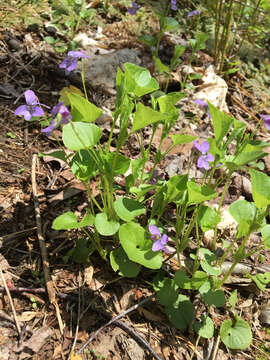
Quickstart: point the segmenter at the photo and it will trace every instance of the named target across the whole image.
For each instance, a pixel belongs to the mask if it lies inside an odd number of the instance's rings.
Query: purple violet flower
[[[260,114],[259,116],[264,120],[264,124],[267,130],[270,130],[270,115],[268,115]]]
[[[196,16],[194,15],[198,15],[201,13],[197,10],[195,10],[190,12],[186,15],[189,17]]]
[[[137,5],[135,1],[132,1],[132,7],[128,9],[128,13],[130,13],[132,15],[136,15],[137,12],[140,7],[141,6]]]
[[[20,116],[24,116],[25,121],[29,121],[32,117],[37,116],[41,116],[45,115],[43,109],[39,106],[40,104],[35,93],[31,90],[26,90],[24,93],[25,98],[26,102],[26,105],[22,105],[17,108],[14,112],[14,114]]]
[[[209,154],[209,149],[210,147],[209,142],[205,141],[200,145],[198,142],[194,141],[193,142],[194,146],[202,155],[198,158],[197,165],[198,168],[204,168],[205,170],[209,170],[210,166],[209,167],[209,162],[213,162],[215,158],[214,157],[210,152]]]
[[[199,99],[195,99],[194,102],[195,103],[206,110],[207,110],[207,114],[211,120],[211,115],[209,110],[208,103],[206,101]]]
[[[49,126],[41,130],[41,132],[45,134],[46,136],[50,136],[54,129],[58,128],[61,124],[67,124],[70,118],[71,119],[72,117],[69,111],[63,102],[59,102],[56,106],[54,106],[51,112],[51,114],[53,117],[53,118]]]
[[[171,9],[175,11],[179,10],[178,9],[176,4],[176,0],[171,0]]]
[[[151,233],[151,237],[154,242],[153,246],[152,247],[152,251],[159,251],[161,250],[167,253],[171,253],[172,252],[168,249],[167,249],[166,245],[168,241],[168,237],[166,234],[162,235],[161,234],[159,228],[154,225],[150,225],[149,228],[149,232]]]
[[[69,50],[68,55],[59,66],[61,68],[65,69],[65,70],[66,75],[70,75],[68,74],[75,69],[77,65],[77,59],[82,58],[89,58],[89,56],[85,55],[84,51],[70,51]]]

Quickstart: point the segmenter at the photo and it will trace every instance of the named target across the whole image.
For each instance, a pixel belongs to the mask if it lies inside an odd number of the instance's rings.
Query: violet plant
[[[61,149],[49,154],[66,162],[75,176],[82,181],[89,196],[89,207],[83,218],[79,219],[71,210],[53,220],[52,228],[56,230],[81,229],[86,236],[78,242],[78,247],[84,245],[83,261],[87,261],[96,250],[106,261],[109,253],[111,267],[122,276],[136,277],[144,267],[154,270],[160,270],[164,261],[175,255],[178,262],[179,269],[171,279],[158,272],[153,282],[159,302],[164,306],[167,315],[176,328],[184,330],[192,324],[192,328],[200,337],[211,338],[214,334],[214,326],[210,315],[212,307],[223,307],[226,303],[226,297],[222,287],[238,263],[270,246],[270,227],[266,222],[270,204],[270,177],[256,169],[256,162],[266,155],[264,149],[268,144],[252,138],[246,131],[246,125],[223,113],[208,102],[214,134],[212,138],[200,139],[184,133],[173,134],[169,133],[179,117],[179,108],[174,105],[185,95],[179,92],[166,94],[159,89],[158,83],[148,70],[127,62],[122,69],[118,68],[116,79],[117,94],[111,129],[107,142],[101,142],[102,130],[95,122],[103,111],[77,93],[63,90],[61,100],[51,111],[51,124],[41,131],[48,136],[53,136],[55,128],[62,126]],[[221,258],[216,255],[217,246],[222,247],[218,237],[217,227],[221,218],[220,214],[225,194],[228,188],[232,174],[239,170],[244,171],[248,170],[251,178],[253,202],[238,200],[231,205],[229,211],[239,224],[237,233],[229,247],[224,248]],[[168,179],[160,178],[153,182],[153,176],[159,163],[173,147],[191,142],[200,154],[196,166],[205,174],[201,183],[187,173],[173,176]],[[225,345],[232,349],[243,349],[249,346],[252,337],[249,325],[234,312],[234,321],[238,328],[226,319],[221,325],[220,336]],[[34,116],[41,116],[45,113],[32,89],[25,92],[26,105],[20,105],[14,113],[29,120]],[[129,137],[136,137],[141,150],[140,156],[132,160],[121,152]],[[151,172],[146,172],[145,164],[150,159],[152,140],[159,124],[162,130],[160,143],[157,153],[153,155],[154,163]],[[207,315],[197,319],[196,309],[190,300],[195,292],[199,293]],[[196,251],[190,252],[192,264],[187,270],[182,267],[181,257],[189,247],[191,241],[196,241]],[[247,241],[253,231],[262,233],[262,242],[251,250],[246,250]],[[214,230],[214,237],[210,249],[203,247],[203,236],[207,230]],[[144,147],[142,130],[147,126],[152,130],[148,146]],[[92,195],[90,181],[96,181],[99,191],[99,200]],[[234,260],[231,267],[223,274],[222,265],[229,256]],[[173,144],[168,150],[162,151],[162,143],[169,136]],[[119,176],[124,180],[123,195],[119,195],[119,186],[115,180]],[[143,104],[140,99],[145,95],[150,95],[151,107]],[[258,286],[262,286],[267,279],[253,278]],[[217,211],[208,204],[215,199],[218,203]],[[64,61],[64,67],[70,69],[73,60]],[[223,193],[218,197],[217,187],[223,183]],[[223,171],[219,178],[215,177],[218,165]],[[110,238],[112,245],[108,248],[103,238]],[[234,151],[228,153],[229,144],[234,144]],[[233,339],[239,336],[242,340],[236,343]],[[115,152],[110,151],[114,139]],[[168,219],[168,207],[173,215]],[[119,133],[114,136],[115,129]],[[170,244],[175,251],[171,251]],[[84,77],[82,69],[82,82]]]

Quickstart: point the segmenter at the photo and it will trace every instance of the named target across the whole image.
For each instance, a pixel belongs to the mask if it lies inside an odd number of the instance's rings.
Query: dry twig
[[[36,177],[36,166],[38,161],[37,154],[34,154],[32,161],[32,187],[34,203],[36,219],[38,240],[41,252],[43,267],[44,277],[50,303],[54,305],[55,308],[61,334],[63,334],[64,325],[63,324],[60,313],[56,297],[53,283],[50,272],[49,265],[48,254],[46,246],[44,237],[42,233],[42,227],[40,213],[39,203],[37,190]]]
[[[16,312],[11,295],[9,289],[7,285],[3,274],[2,269],[0,269],[1,278],[6,292],[10,303],[14,319],[14,320],[19,337],[21,336],[21,330],[18,319],[17,318]]]

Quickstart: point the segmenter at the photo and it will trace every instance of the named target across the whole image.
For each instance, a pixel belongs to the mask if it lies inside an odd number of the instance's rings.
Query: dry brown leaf
[[[63,351],[62,345],[61,343],[59,344],[55,347],[53,355],[53,359],[57,359],[59,356]]]
[[[93,266],[90,265],[89,267],[85,268],[84,272],[84,276],[85,282],[88,286],[90,286],[93,276],[94,269]]]
[[[41,313],[39,313],[35,311],[26,311],[22,313],[18,315],[17,314],[17,319],[22,322],[26,322],[31,320],[35,317],[40,314]]]
[[[29,356],[29,348],[33,353],[37,353],[53,334],[53,330],[49,327],[47,326],[43,326],[43,327],[39,329],[32,335],[30,339],[25,342],[24,341],[23,347],[26,351],[27,357]],[[24,353],[25,352],[22,352],[22,357]]]

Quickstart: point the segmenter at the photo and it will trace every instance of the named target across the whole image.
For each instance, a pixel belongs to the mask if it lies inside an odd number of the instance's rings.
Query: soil
[[[45,45],[37,34],[24,28],[0,31],[0,211],[0,266],[1,270],[0,289],[0,359],[130,359],[151,359],[155,357],[162,359],[191,359],[212,359],[213,349],[217,348],[216,359],[270,359],[270,349],[269,315],[265,324],[259,318],[262,307],[269,302],[270,288],[262,292],[240,275],[225,285],[226,293],[236,288],[241,298],[236,310],[251,325],[253,333],[253,344],[246,351],[230,351],[215,338],[208,341],[203,339],[195,346],[197,338],[191,328],[182,334],[172,326],[153,294],[151,272],[145,269],[138,278],[130,279],[120,277],[112,271],[110,265],[94,253],[90,263],[75,264],[68,256],[83,233],[79,231],[64,232],[52,230],[51,225],[55,217],[66,211],[73,211],[80,216],[87,209],[88,197],[81,185],[61,162],[41,157],[35,170],[38,193],[38,205],[41,216],[41,227],[38,231],[31,175],[34,154],[48,152],[58,147],[57,143],[40,132],[40,125],[36,122],[28,123],[13,114],[16,107],[23,103],[22,93],[30,87],[37,94],[41,103],[53,106],[58,102],[59,90],[70,85],[69,80],[56,71],[63,56],[55,53],[50,46]],[[258,120],[259,96],[243,90],[243,78],[237,73],[229,82],[230,89],[227,99],[230,113],[255,127]],[[43,266],[38,232],[43,235],[49,257],[49,266],[56,295],[55,301],[50,303],[48,294],[45,289]],[[227,205],[242,196],[250,201],[251,197],[249,185],[243,185],[248,179],[241,173],[234,176],[225,200]],[[87,346],[84,352],[77,353],[92,335],[112,317],[122,313],[148,297],[148,301],[126,316],[101,330]],[[190,149],[182,148],[176,153],[170,153],[158,170],[168,177],[168,166],[182,154],[181,166],[184,170],[187,165],[187,158],[183,157]],[[89,88],[89,97],[96,105],[113,104],[109,94],[98,93]],[[194,133],[207,135],[211,130],[206,115],[200,112]],[[194,117],[197,111],[186,103],[182,111],[182,121],[176,127],[175,132],[187,125],[190,114]],[[136,140],[132,139],[125,149],[127,156],[134,157],[137,152]],[[228,315],[222,310],[216,313],[213,309],[212,317],[217,327]],[[255,272],[259,265],[258,256],[253,256],[247,263]],[[118,48],[137,43],[136,37],[129,36]],[[265,160],[265,171],[270,175],[269,155]],[[270,265],[270,254],[264,251],[265,265]],[[262,129],[257,136],[266,141],[268,136]],[[210,59],[201,53],[201,66]],[[111,43],[116,44],[115,32],[111,31]],[[138,336],[153,349],[149,352]],[[98,196],[97,186],[92,184],[94,195]],[[171,268],[176,270],[176,263],[172,259]],[[174,89],[176,82],[171,82],[169,89]],[[195,177],[202,176],[193,168]],[[30,33],[33,43],[27,43]],[[248,245],[252,249],[254,238]],[[198,305],[198,314],[203,310]],[[9,288],[9,297],[5,287]],[[148,135],[146,129],[145,142]],[[241,97],[241,101],[234,100]],[[106,124],[104,132],[106,138]]]

